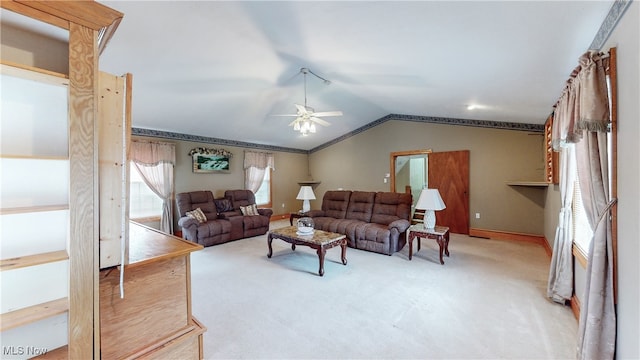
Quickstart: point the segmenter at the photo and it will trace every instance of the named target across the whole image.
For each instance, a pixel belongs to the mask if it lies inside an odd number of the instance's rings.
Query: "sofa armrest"
[[[325,216],[325,214],[323,210],[311,210],[306,213],[306,216],[311,217],[320,217]]]
[[[399,219],[392,222],[388,225],[389,229],[394,228],[398,230],[398,233],[402,233],[406,231],[409,227],[411,225],[409,221],[404,219]]]
[[[269,208],[259,208],[258,211],[259,214],[263,216],[266,216],[270,218],[273,214],[273,210]]]
[[[233,210],[233,211],[222,212],[218,214],[218,218],[221,219],[229,219],[236,216],[242,216],[242,215],[241,211],[237,210]]]
[[[196,219],[186,216],[179,219],[178,224],[180,227],[185,228],[197,227],[198,226],[198,222]]]
[[[179,219],[178,224],[182,229],[182,235],[184,239],[195,241],[197,242],[197,229],[199,224],[197,220],[187,216],[186,216]]]

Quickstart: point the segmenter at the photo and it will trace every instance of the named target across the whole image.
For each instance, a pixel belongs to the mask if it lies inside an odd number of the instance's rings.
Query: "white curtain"
[[[251,190],[255,194],[259,189],[262,183],[267,168],[275,169],[274,161],[274,157],[272,153],[259,152],[245,151],[244,155],[245,183],[245,189]]]
[[[547,296],[556,302],[564,304],[568,300],[570,300],[573,294],[573,270],[572,245],[573,241],[572,236],[572,220],[573,216],[572,205],[576,168],[574,149],[574,144],[568,144],[561,148],[560,157],[560,185],[561,207],[553,245],[553,250],[550,268],[547,292]]]
[[[175,145],[171,143],[167,143],[133,140],[131,146],[131,159],[135,168],[140,174],[144,181],[151,190],[163,200],[163,209],[160,224],[160,230],[169,234],[173,234],[173,206],[175,151]]]

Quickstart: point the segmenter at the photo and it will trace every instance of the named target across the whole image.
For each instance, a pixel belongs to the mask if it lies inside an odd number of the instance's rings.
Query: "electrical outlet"
[[[285,208],[285,203],[282,203],[282,208]]]
[[[480,219],[480,213],[476,213],[475,216],[476,219]]]

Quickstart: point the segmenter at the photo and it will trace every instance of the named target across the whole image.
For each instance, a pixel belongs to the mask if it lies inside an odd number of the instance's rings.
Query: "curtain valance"
[[[579,64],[574,70],[564,89],[560,98],[555,106],[552,134],[553,145],[556,150],[566,143],[576,143],[581,140],[584,131],[591,131],[604,132],[609,131],[610,118],[609,99],[606,76],[609,70],[609,55],[594,51],[588,51],[580,57]]]
[[[275,166],[273,153],[259,152],[245,151],[244,158],[244,169],[251,167],[255,167],[261,169],[271,168],[271,169],[275,170]]]
[[[176,161],[175,152],[175,145],[172,143],[157,142],[133,140],[131,144],[130,152],[131,160],[135,162],[147,165],[155,165],[161,163],[170,163],[175,166]]]

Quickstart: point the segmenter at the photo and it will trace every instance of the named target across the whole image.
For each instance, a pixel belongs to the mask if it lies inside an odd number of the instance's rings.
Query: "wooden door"
[[[470,154],[469,150],[461,150],[463,151],[441,152],[435,152],[428,155],[428,188],[434,188],[438,189],[447,209],[436,211],[436,224],[449,227],[451,233],[465,234],[469,234],[469,158]]]

